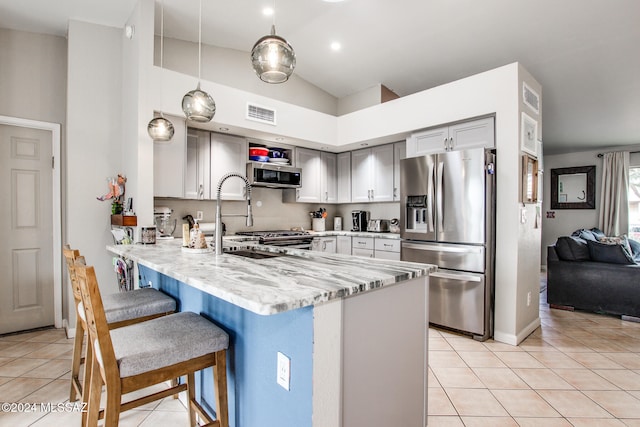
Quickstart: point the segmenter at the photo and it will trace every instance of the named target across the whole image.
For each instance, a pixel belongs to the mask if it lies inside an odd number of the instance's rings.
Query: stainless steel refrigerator
[[[401,160],[401,259],[405,261],[421,262],[438,265],[438,271],[431,273],[429,283],[429,323],[472,335],[475,339],[483,341],[493,336],[493,300],[495,253],[495,151],[482,148],[475,148]]]

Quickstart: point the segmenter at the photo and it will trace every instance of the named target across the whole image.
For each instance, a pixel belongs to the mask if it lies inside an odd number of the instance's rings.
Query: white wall
[[[68,243],[81,251],[89,264],[95,267],[101,290],[105,293],[117,292],[116,281],[110,259],[105,250],[105,246],[112,243],[110,232],[110,221],[111,203],[98,201],[96,197],[105,194],[108,190],[106,178],[122,171],[121,143],[122,139],[121,112],[123,106],[122,91],[122,30],[76,21],[70,21],[68,33],[67,138],[67,211]],[[72,324],[76,318],[70,311],[67,317]]]
[[[365,108],[376,105],[381,103],[381,95],[382,85],[379,84],[357,93],[349,95],[339,99],[337,113],[338,116],[346,114]]]
[[[298,76],[295,72],[286,83],[278,84],[266,84],[258,78],[251,65],[250,55],[246,52],[202,44],[202,66],[201,75],[202,79],[250,92],[254,94],[332,115],[337,115],[338,99]],[[175,39],[165,38],[164,45],[163,66],[168,69],[193,76],[198,76],[198,44]],[[158,36],[155,43],[155,65],[160,66],[160,41]],[[212,93],[213,98],[217,101],[216,94]]]
[[[66,164],[66,108],[67,104],[66,93],[67,71],[67,41],[61,37],[4,29],[0,29],[0,115],[61,124],[61,158],[57,160],[60,170],[64,171]],[[62,313],[67,313],[70,301],[73,301],[72,292],[66,280],[66,270],[61,259],[59,259],[59,271],[65,271],[62,278]],[[64,218],[66,190],[65,175],[61,176],[62,207],[60,215]],[[66,242],[66,227],[63,219],[62,225],[62,242]]]

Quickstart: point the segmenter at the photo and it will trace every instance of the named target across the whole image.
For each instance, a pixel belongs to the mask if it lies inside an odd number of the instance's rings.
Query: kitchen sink
[[[234,251],[224,252],[231,255],[241,256],[249,258],[258,259],[272,258],[277,257],[284,256],[287,254],[281,253],[272,252],[253,250],[238,250]]]

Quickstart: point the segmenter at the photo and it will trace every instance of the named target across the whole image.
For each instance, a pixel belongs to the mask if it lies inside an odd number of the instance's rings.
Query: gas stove
[[[312,235],[306,231],[278,230],[268,230],[264,231],[244,231],[236,232],[236,235],[258,237],[261,244],[279,246],[283,246],[292,247],[300,249],[310,249],[312,239],[313,239]]]

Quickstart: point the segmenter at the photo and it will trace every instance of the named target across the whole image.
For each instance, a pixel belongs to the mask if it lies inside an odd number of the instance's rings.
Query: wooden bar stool
[[[97,426],[98,420],[103,417],[105,427],[118,426],[120,412],[187,390],[190,426],[196,426],[196,412],[211,426],[228,427],[228,410],[226,368],[226,350],[229,344],[228,334],[203,317],[191,312],[182,312],[113,330],[109,330],[97,281],[93,267],[85,265],[81,256],[75,263],[76,272],[86,316],[89,335],[88,347],[93,347],[91,367],[87,422],[86,426]],[[195,399],[194,372],[213,366],[215,389],[216,420],[214,420]],[[187,376],[186,384],[177,385],[163,391],[122,404],[122,395],[173,379],[181,376]],[[106,406],[104,411],[99,408],[103,384],[106,392]]]
[[[176,312],[176,301],[167,295],[155,289],[146,288],[127,292],[108,295],[103,299],[106,317],[110,329],[118,328],[127,325],[141,322]],[[80,365],[85,363],[85,379],[88,372],[89,365],[84,362],[90,357],[82,358],[82,349],[86,324],[84,317],[84,310],[80,307],[82,303],[81,294],[77,282],[75,271],[75,261],[80,255],[78,250],[72,249],[66,244],[63,248],[63,253],[67,264],[70,281],[73,291],[76,308],[76,329],[72,362],[70,396],[70,402],[76,401],[78,397],[82,397],[83,387],[79,379]]]

